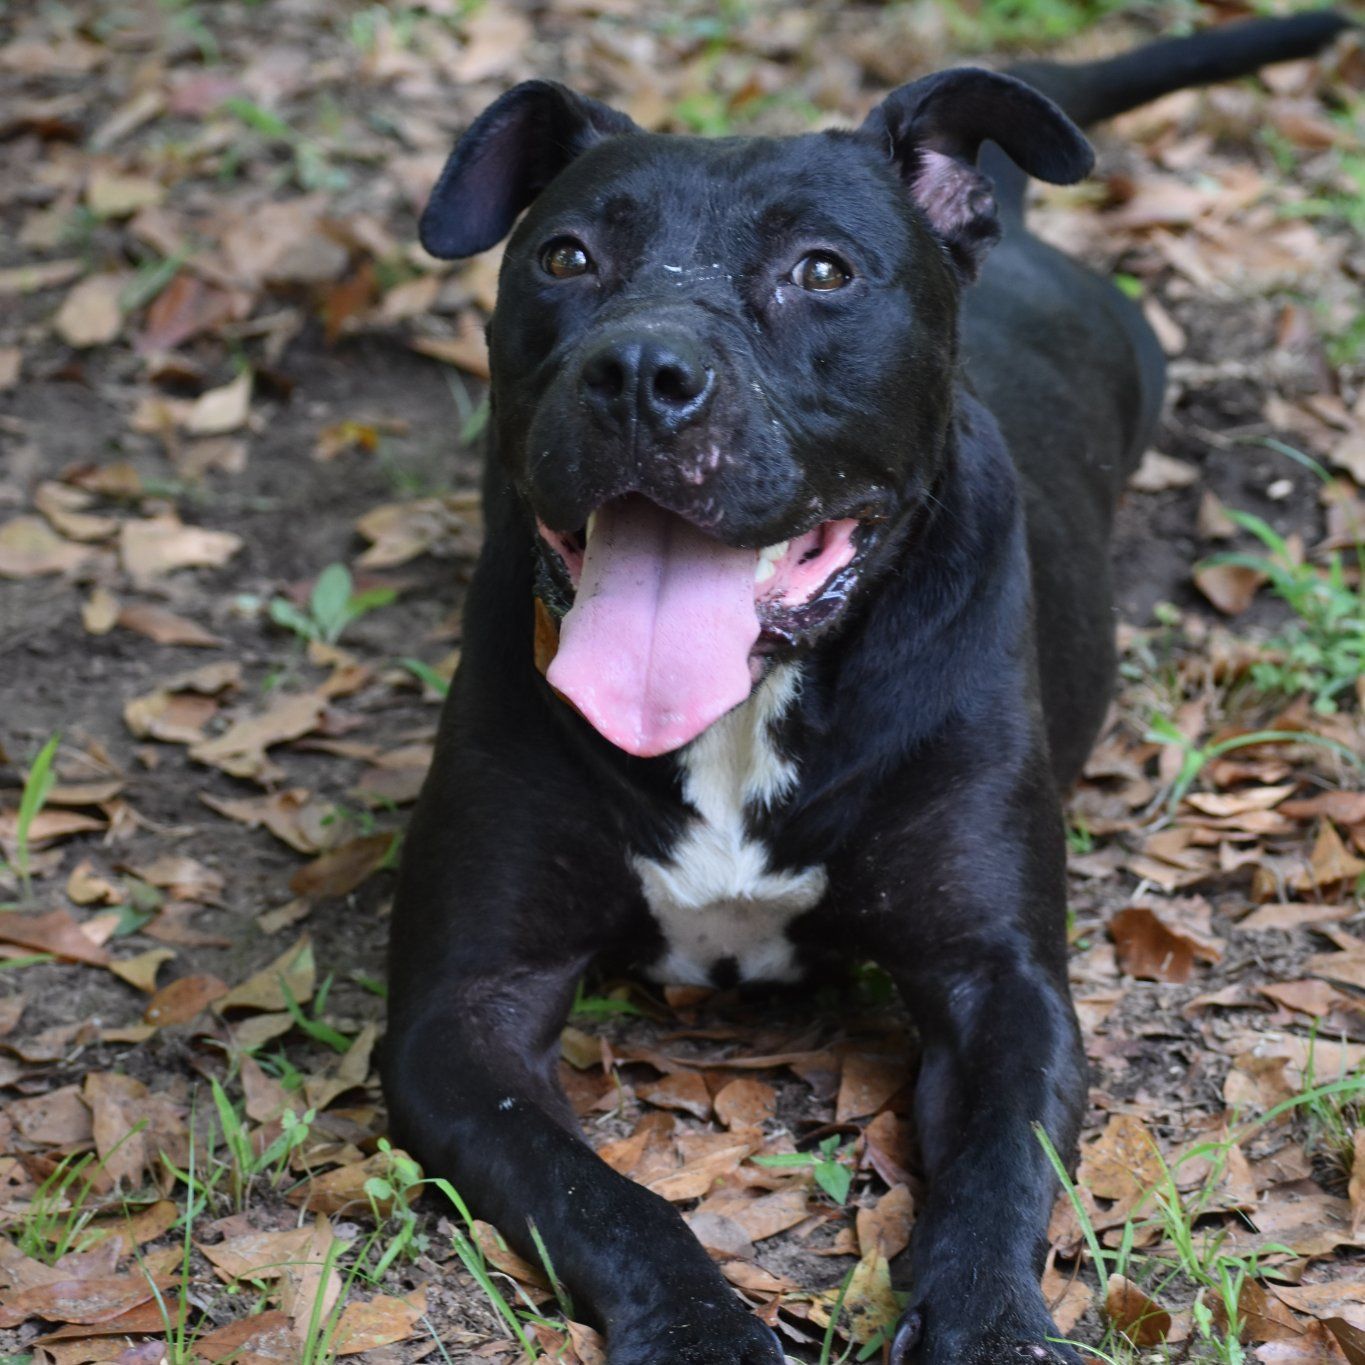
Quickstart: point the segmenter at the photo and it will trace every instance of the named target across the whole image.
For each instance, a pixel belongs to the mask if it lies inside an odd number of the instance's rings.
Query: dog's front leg
[[[500,962],[490,916],[465,922],[475,962],[449,958],[450,944],[429,945],[425,972],[396,963],[384,1079],[394,1132],[420,1159],[430,1175],[448,1178],[478,1215],[493,1222],[529,1260],[539,1261],[529,1229],[534,1225],[580,1313],[600,1327],[608,1339],[610,1365],[779,1365],[783,1357],[771,1332],[745,1310],[676,1211],[660,1197],[613,1171],[583,1142],[555,1075],[561,1030],[584,959],[558,963],[527,961],[523,953]]]
[[[913,902],[896,910],[894,896],[880,918],[900,928],[878,946],[879,959],[897,981],[919,1031],[923,1055],[914,1108],[927,1185],[911,1247],[911,1299],[892,1354],[893,1365],[1000,1365],[1004,1362],[1073,1361],[1044,1304],[1039,1283],[1056,1180],[1034,1125],[1040,1125],[1065,1160],[1073,1150],[1086,1093],[1084,1054],[1066,980],[1060,819],[1049,782],[1041,781],[991,818],[961,786],[916,830],[897,839],[903,888],[913,888]]]

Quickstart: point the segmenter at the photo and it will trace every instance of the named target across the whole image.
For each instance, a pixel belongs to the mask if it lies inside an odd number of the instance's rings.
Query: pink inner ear
[[[919,167],[911,183],[912,195],[938,234],[951,245],[981,235],[981,229],[994,221],[995,210],[994,197],[990,181],[967,163],[940,152],[921,147],[919,154]]]

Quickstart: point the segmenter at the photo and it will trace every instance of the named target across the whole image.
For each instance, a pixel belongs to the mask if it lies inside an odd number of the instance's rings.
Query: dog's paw
[[[890,1365],[1081,1365],[1081,1359],[1073,1349],[1056,1339],[1061,1335],[1047,1317],[1033,1322],[1034,1314],[1006,1314],[994,1321],[963,1323],[936,1314],[931,1308],[911,1308],[899,1323],[891,1348]]]
[[[744,1312],[710,1314],[704,1322],[678,1321],[612,1335],[608,1342],[608,1365],[784,1365],[785,1358],[776,1335],[761,1321]]]

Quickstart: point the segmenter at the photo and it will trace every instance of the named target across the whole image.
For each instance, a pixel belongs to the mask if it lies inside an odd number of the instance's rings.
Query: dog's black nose
[[[635,422],[644,422],[656,436],[672,435],[699,419],[708,410],[715,388],[715,375],[689,343],[678,338],[636,337],[604,342],[587,357],[581,371],[582,394],[604,424],[620,432],[628,431]]]

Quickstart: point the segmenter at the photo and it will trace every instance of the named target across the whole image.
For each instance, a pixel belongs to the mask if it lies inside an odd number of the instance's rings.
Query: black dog
[[[556,1079],[559,1033],[580,976],[605,956],[673,982],[795,981],[832,955],[879,961],[899,984],[922,1040],[915,1108],[927,1190],[910,1252],[913,1294],[892,1359],[948,1365],[1065,1357],[1037,1280],[1055,1184],[1032,1124],[1071,1151],[1085,1099],[1085,1064],[1067,986],[1061,792],[1076,776],[1103,716],[1114,668],[1106,541],[1112,509],[1159,416],[1164,361],[1139,312],[1107,282],[1028,235],[1022,221],[1024,174],[1066,184],[1091,169],[1083,125],[1170,91],[1318,50],[1345,22],[1320,13],[1218,30],[1088,66],[946,71],[894,91],[856,132],[714,140],[646,135],[621,114],[548,82],[521,84],[486,110],[457,145],[422,220],[422,242],[438,257],[467,257],[511,233],[490,338],[494,402],[485,486],[487,542],[468,601],[463,657],[407,845],[395,913],[385,1086],[396,1135],[521,1247],[535,1223],[559,1275],[605,1330],[613,1364],[780,1362],[777,1339],[739,1303],[671,1205],[606,1167],[583,1142]]]

